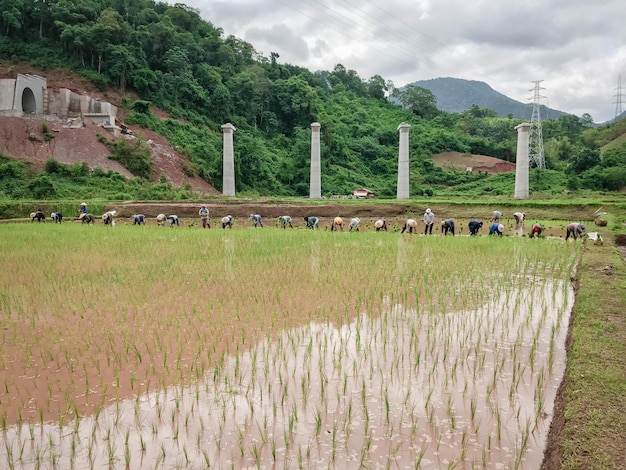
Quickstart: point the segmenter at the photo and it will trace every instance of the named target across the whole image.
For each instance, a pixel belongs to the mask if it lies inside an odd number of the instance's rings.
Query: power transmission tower
[[[545,169],[545,163],[543,143],[541,118],[540,113],[540,100],[545,97],[540,94],[540,90],[546,89],[540,86],[540,84],[543,80],[539,80],[531,82],[535,84],[535,88],[528,91],[534,91],[531,121],[531,127],[529,141],[529,160],[531,164],[541,169]]]
[[[614,96],[616,100],[614,103],[616,105],[615,112],[615,116],[614,120],[617,121],[617,119],[621,116],[623,111],[622,108],[622,94],[621,75],[619,75],[618,78],[618,84],[616,90],[616,95]]]

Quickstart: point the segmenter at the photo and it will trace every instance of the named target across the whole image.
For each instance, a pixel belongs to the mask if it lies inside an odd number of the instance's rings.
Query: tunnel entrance
[[[36,100],[33,92],[30,88],[26,87],[23,91],[22,96],[22,111],[26,114],[36,114]]]

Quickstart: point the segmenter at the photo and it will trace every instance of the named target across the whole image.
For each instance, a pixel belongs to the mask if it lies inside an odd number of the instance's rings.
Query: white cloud
[[[234,35],[251,43],[256,50],[269,57],[270,52],[278,52],[281,62],[304,66],[313,70],[332,70],[338,62],[355,71],[365,80],[377,74],[399,86],[418,80],[447,76],[483,81],[502,93],[524,102],[531,96],[532,80],[544,80],[545,105],[579,115],[589,112],[597,123],[614,118],[618,74],[626,81],[626,30],[623,26],[623,2],[619,0],[592,2],[585,0],[527,0],[523,2],[475,0],[301,0],[234,0],[224,1],[186,0],[187,4],[199,9],[203,18],[224,30],[225,35]]]

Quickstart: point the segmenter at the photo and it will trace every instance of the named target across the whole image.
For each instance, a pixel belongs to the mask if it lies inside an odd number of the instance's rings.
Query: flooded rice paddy
[[[574,296],[570,283],[577,250],[557,241],[542,241],[542,247],[529,240],[493,240],[499,247],[468,239],[455,241],[373,236],[359,240],[351,234],[325,235],[295,245],[308,286],[300,279],[307,303],[324,306],[325,291],[334,300],[341,292],[350,315],[315,319],[269,332],[247,347],[237,347],[208,369],[200,379],[125,398],[110,398],[110,405],[72,420],[3,424],[0,461],[5,468],[466,468],[539,469],[556,394],[565,366],[565,340]],[[328,275],[337,249],[364,256],[359,244],[385,253],[385,267],[378,272],[385,292],[369,294],[374,284],[354,278],[377,263],[347,271],[346,290],[334,293],[330,287],[341,279]],[[250,262],[240,249],[260,240],[221,235],[220,269],[225,281],[241,281],[241,269]],[[465,269],[464,256],[485,267],[475,270]],[[271,279],[253,275],[253,282],[271,284]],[[435,268],[443,262],[449,265],[443,273]],[[508,256],[509,262],[487,262]]]

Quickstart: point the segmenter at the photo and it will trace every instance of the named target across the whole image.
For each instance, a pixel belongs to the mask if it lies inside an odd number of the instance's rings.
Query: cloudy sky
[[[256,50],[267,57],[274,51],[280,55],[279,62],[303,66],[311,70],[332,70],[338,62],[355,71],[365,80],[377,74],[399,87],[417,80],[445,77],[484,81],[497,91],[523,102],[530,102],[534,80],[542,80],[543,105],[579,116],[588,112],[598,124],[614,118],[618,99],[618,76],[622,76],[622,110],[626,110],[626,8],[622,0],[265,0],[181,0],[186,4],[198,9],[204,19],[223,29],[225,36],[233,35],[251,43]]]

